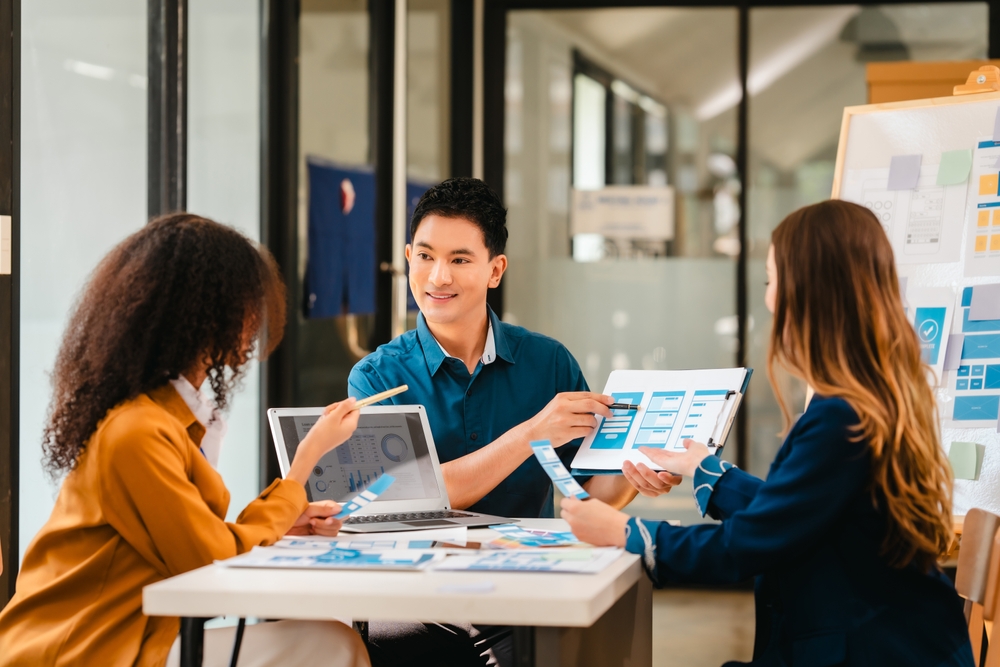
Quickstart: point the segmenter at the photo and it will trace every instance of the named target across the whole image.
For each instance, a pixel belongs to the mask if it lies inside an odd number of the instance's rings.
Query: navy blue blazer
[[[913,567],[891,568],[880,554],[887,516],[876,508],[869,489],[870,461],[866,442],[851,442],[849,428],[860,420],[845,400],[816,396],[787,436],[764,481],[733,467],[715,482],[707,512],[722,523],[683,527],[655,524],[653,583],[734,583],[754,576],[757,629],[753,665],[802,667],[855,666],[973,666],[973,659],[961,602],[950,581],[938,570],[926,574]]]

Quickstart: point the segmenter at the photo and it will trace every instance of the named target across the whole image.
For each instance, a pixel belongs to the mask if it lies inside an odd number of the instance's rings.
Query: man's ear
[[[411,262],[410,261],[412,250],[412,245],[408,243],[405,247],[404,251],[405,257],[407,262]]]
[[[508,260],[504,254],[499,254],[492,258],[491,263],[492,270],[488,286],[491,288],[496,288],[500,284],[502,276],[506,270],[508,264]]]

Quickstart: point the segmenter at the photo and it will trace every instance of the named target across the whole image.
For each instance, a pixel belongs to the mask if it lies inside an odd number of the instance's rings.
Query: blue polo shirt
[[[472,375],[462,360],[447,356],[429,330],[422,314],[418,315],[417,327],[382,346],[356,364],[349,376],[349,395],[362,398],[407,383],[409,390],[388,400],[382,404],[419,404],[425,407],[441,463],[454,460],[486,446],[513,427],[535,417],[557,393],[590,390],[578,364],[566,348],[556,340],[501,321],[487,305],[494,336],[496,359],[488,364],[478,363]],[[551,481],[533,456],[529,458],[470,510],[510,517],[553,517],[553,493]],[[568,468],[581,442],[577,440],[556,449]]]

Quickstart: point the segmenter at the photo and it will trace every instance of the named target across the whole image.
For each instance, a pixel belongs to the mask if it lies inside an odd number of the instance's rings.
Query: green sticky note
[[[971,170],[972,162],[972,149],[962,149],[942,153],[937,178],[937,186],[958,185],[967,181]]]
[[[964,442],[952,442],[948,455],[955,479],[975,480],[977,477],[977,447],[976,443]]]

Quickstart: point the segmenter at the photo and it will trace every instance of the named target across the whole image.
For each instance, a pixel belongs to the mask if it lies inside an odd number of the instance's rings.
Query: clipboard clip
[[[953,92],[954,96],[1000,91],[1000,68],[993,65],[986,65],[970,73],[965,84],[958,85],[954,87]]]
[[[716,448],[714,454],[719,457],[725,444],[720,444],[715,442],[713,437],[710,436],[706,442],[706,446]],[[724,399],[727,403],[732,397],[740,395],[738,391],[729,389],[727,391]],[[713,429],[713,435],[719,428],[719,422],[722,418],[722,414],[726,412],[725,408],[722,409],[717,417],[715,426]],[[720,439],[724,437],[725,433],[720,434]],[[727,427],[730,420],[727,416]],[[730,410],[729,414],[730,416],[734,413]]]

